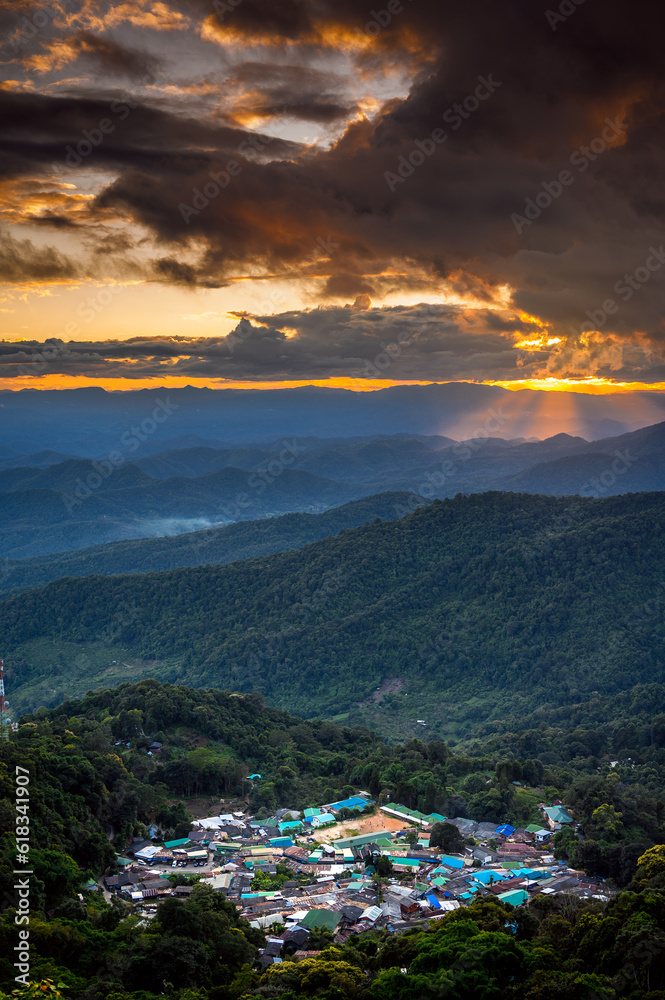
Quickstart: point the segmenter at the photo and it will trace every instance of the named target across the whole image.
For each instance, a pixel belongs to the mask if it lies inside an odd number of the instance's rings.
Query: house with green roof
[[[308,911],[305,917],[298,921],[299,925],[309,930],[318,927],[322,927],[334,932],[338,925],[341,919],[341,914],[325,909],[313,909]]]
[[[429,825],[430,821],[426,815],[418,811],[396,803],[389,802],[380,807],[381,811],[412,824],[425,825]]]
[[[361,847],[371,843],[378,843],[379,839],[391,839],[391,832],[386,830],[379,830],[374,832],[343,839],[333,841],[333,845],[338,849],[356,847]]]
[[[548,818],[548,822],[551,828],[555,829],[559,825],[564,825],[572,823],[573,819],[564,807],[560,806],[552,806],[550,807],[546,807],[544,811]]]

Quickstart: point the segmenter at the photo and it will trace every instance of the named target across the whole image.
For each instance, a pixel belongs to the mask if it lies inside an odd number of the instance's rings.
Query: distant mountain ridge
[[[292,513],[256,521],[245,521],[169,537],[111,542],[103,545],[29,559],[0,561],[0,591],[41,586],[53,580],[67,576],[103,575],[151,572],[210,564],[221,564],[247,558],[254,558],[301,547],[312,542],[377,519],[392,520],[428,503],[424,498],[405,492],[387,492],[343,505],[320,514]]]
[[[191,387],[112,393],[96,387],[67,390],[0,391],[0,436],[6,445],[25,452],[52,449],[72,454],[102,457],[132,438],[146,455],[157,442],[192,437],[235,444],[269,440],[300,433],[305,426],[309,434],[327,438],[377,434],[442,435],[457,439],[474,437],[489,421],[499,425],[494,432],[508,438],[544,438],[561,431],[591,439],[616,435],[665,419],[665,394],[641,391],[603,395],[523,389],[517,391],[476,383],[454,382],[442,384],[400,385],[369,392],[312,386],[290,389],[211,389]],[[160,423],[151,416],[160,407]]]
[[[654,716],[665,710],[665,616],[661,614],[665,573],[665,494],[657,492],[595,500],[491,492],[438,501],[401,518],[348,529],[300,549],[228,564],[130,576],[65,578],[0,602],[0,627],[15,701],[20,705],[54,704],[66,694],[81,693],[96,684],[153,676],[193,686],[264,692],[272,703],[308,716],[360,712],[375,725],[390,726],[393,718],[424,718],[434,733],[468,734],[486,724],[509,726],[512,719],[600,698],[628,697],[635,685],[650,685],[649,705]],[[388,691],[378,703],[373,694],[386,683]]]
[[[389,436],[325,440],[309,437],[220,449],[199,446],[132,458],[120,454],[114,469],[109,460],[72,459],[44,468],[30,466],[0,470],[0,494],[3,500],[0,540],[7,558],[28,558],[124,539],[178,534],[218,524],[301,511],[314,513],[380,492],[410,492],[431,499],[489,490],[603,497],[623,493],[665,489],[665,422],[613,438],[591,442],[561,433],[543,441],[507,440],[492,436],[457,442],[442,436]]]
[[[45,470],[30,470],[30,478],[22,477],[23,470],[4,470],[0,475],[5,487],[2,497],[2,519],[0,523],[0,545],[7,558],[24,558],[122,539],[181,533],[216,524],[274,516],[295,511],[322,511],[360,497],[365,491],[356,485],[335,482],[300,469],[278,466],[264,476],[259,472],[226,467],[195,478],[154,479],[132,464],[108,472],[89,460],[72,460]],[[21,488],[21,484],[30,481],[44,485]],[[16,480],[18,488],[9,488]]]

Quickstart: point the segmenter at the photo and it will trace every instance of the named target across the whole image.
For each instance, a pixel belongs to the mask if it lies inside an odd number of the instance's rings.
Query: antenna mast
[[[6,706],[4,684],[3,660],[0,657],[0,740],[6,740],[9,738],[8,725],[6,714]]]

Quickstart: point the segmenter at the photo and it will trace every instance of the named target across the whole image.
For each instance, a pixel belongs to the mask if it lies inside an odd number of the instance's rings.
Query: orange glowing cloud
[[[101,31],[116,27],[124,23],[157,31],[178,31],[188,29],[191,24],[190,19],[167,3],[153,0],[133,0],[110,5],[101,0],[85,0],[80,11],[71,12],[67,17],[68,26],[84,27],[88,30]]]
[[[48,216],[55,216],[72,223],[83,216],[87,216],[89,204],[95,195],[79,191],[75,185],[60,181],[26,177],[18,179],[0,181],[0,218],[7,224],[27,224]]]
[[[399,32],[378,32],[373,34],[360,25],[354,26],[315,20],[297,35],[289,37],[276,32],[273,25],[267,24],[263,30],[255,25],[250,27],[231,20],[220,22],[216,14],[210,14],[201,25],[201,38],[206,41],[232,47],[249,46],[259,46],[268,48],[301,47],[309,46],[322,50],[351,53],[365,53],[378,46],[387,52],[393,51],[415,55],[433,54],[432,41],[419,37],[409,26],[401,25]]]
[[[48,73],[61,68],[76,60],[80,53],[80,47],[73,37],[63,39],[54,39],[45,43],[45,52],[25,58],[24,65],[29,69],[41,74]]]

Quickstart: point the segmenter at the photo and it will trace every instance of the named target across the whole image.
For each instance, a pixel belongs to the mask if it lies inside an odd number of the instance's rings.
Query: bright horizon
[[[358,392],[373,392],[396,386],[461,384],[495,386],[515,392],[527,390],[593,395],[623,394],[635,392],[646,393],[660,393],[665,391],[665,383],[639,383],[613,382],[609,380],[584,380],[544,378],[510,382],[451,380],[442,381],[428,380],[379,380],[340,378],[323,381],[319,380],[259,382],[212,379],[197,380],[183,376],[161,377],[150,379],[94,379],[83,376],[73,377],[52,375],[0,379],[0,391],[43,390],[68,390],[80,388],[97,387],[109,392],[128,392],[143,389],[196,387],[217,390],[233,389],[238,390],[272,390],[313,386],[319,388],[342,389]]]
[[[0,206],[0,388],[65,388],[93,384],[120,391],[153,385],[252,388],[322,385],[368,391],[391,385],[459,382],[588,394],[664,392],[665,227],[649,184],[659,143],[659,51],[646,38],[626,50],[621,73],[608,73],[603,53],[610,37],[626,40],[626,23],[585,6],[553,28],[544,13],[513,20],[488,7],[481,27],[455,11],[402,3],[380,28],[367,26],[355,5],[301,2],[276,17],[247,0],[218,16],[209,0],[142,0],[117,6],[105,0],[53,0],[38,25],[28,0],[0,4],[4,18]]]

